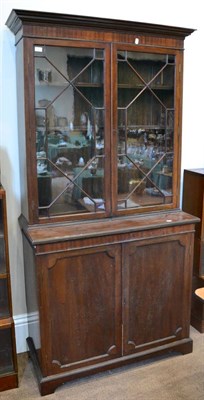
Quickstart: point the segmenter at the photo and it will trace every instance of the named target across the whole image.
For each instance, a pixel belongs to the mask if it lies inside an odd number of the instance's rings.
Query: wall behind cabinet
[[[1,181],[7,192],[9,241],[13,304],[17,338],[17,352],[26,351],[25,339],[27,332],[27,328],[23,264],[22,242],[20,230],[18,224],[18,218],[20,211],[19,159],[18,148],[16,81],[15,56],[14,36],[5,25],[6,20],[13,8],[74,14],[110,18],[132,20],[144,22],[193,28],[198,30],[185,39],[183,120],[182,173],[184,169],[204,167],[204,144],[203,121],[203,97],[204,87],[202,53],[204,37],[203,14],[200,0],[194,0],[193,9],[190,2],[185,3],[173,0],[167,4],[162,0],[147,0],[143,2],[136,2],[129,0],[117,3],[117,7],[108,0],[104,0],[100,3],[93,0],[80,0],[68,3],[63,0],[54,1],[46,0],[35,0],[34,4],[25,0],[0,0],[0,49],[1,53],[0,58],[0,100],[1,104],[0,111],[0,151]]]

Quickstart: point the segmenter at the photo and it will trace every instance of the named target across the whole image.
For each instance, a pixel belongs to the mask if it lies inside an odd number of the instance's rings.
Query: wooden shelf
[[[140,85],[136,85],[129,83],[131,84],[126,83],[128,84],[118,84],[118,88],[121,89],[131,89],[140,91],[142,89],[147,89],[151,88],[153,90],[169,90],[173,91],[174,89],[174,87],[173,86],[163,85],[145,85],[146,84]]]

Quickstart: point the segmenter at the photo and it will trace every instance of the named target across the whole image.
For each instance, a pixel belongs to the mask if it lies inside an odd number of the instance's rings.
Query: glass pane
[[[8,294],[7,279],[0,279],[0,318],[7,317],[9,316],[9,309]]]
[[[5,374],[13,371],[14,369],[12,354],[12,336],[11,329],[0,329],[0,374]]]
[[[65,48],[49,46],[43,46],[42,52],[36,52],[35,72],[36,80],[35,100],[36,106],[36,141],[39,207],[40,215],[51,215],[75,213],[86,213],[92,211],[104,211],[105,207],[104,192],[104,93],[103,85],[104,79],[104,50],[98,49]],[[50,74],[47,82],[45,79],[48,69]],[[43,77],[44,81],[40,81]]]
[[[3,218],[3,202],[1,198],[0,201],[0,274],[2,274],[6,272],[6,267],[5,250],[5,244],[4,235]]]
[[[172,192],[173,152],[174,144],[173,140],[174,132],[174,56],[170,56],[161,54],[146,54],[134,52],[118,52],[118,172],[118,209],[137,207],[170,203],[172,202]]]
[[[134,73],[141,77],[144,83],[147,83],[153,79],[159,72],[164,66],[166,63],[166,55],[160,54],[153,54],[134,52],[127,52],[127,62],[131,67],[134,71]]]
[[[167,155],[161,154],[159,160],[152,160],[147,157],[133,162],[129,157],[123,156],[123,163],[119,162],[118,165],[118,185],[119,207],[122,200],[128,200],[127,207],[135,207],[153,204],[160,204],[167,203],[171,200],[172,192],[172,164],[173,162],[172,153],[165,153]]]
[[[131,66],[124,62],[119,62],[118,65],[118,83],[119,87],[124,85],[128,85],[130,86],[134,84],[138,86],[137,87],[141,86],[142,88],[144,85],[142,80],[135,72],[135,71]]]

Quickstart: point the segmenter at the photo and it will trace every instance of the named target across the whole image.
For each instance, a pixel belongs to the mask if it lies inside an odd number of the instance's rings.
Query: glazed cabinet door
[[[98,248],[67,252],[56,255],[49,255],[40,257],[39,267],[40,301],[43,312],[41,325],[42,353],[47,356],[42,358],[42,369],[44,374],[49,375],[95,364],[121,355],[121,299],[120,292],[121,288],[120,275],[120,246],[108,246]]]
[[[179,158],[178,135],[180,128],[179,110],[180,106],[178,100],[179,96],[182,62],[181,56],[177,51],[156,49],[135,46],[115,45],[114,50],[114,74],[117,78],[113,83],[113,92],[114,116],[113,121],[115,136],[115,161],[116,167],[115,188],[116,198],[112,199],[116,213],[124,213],[143,210],[154,207],[155,209],[172,208],[172,204],[176,206],[178,199],[176,199],[178,175],[177,164]]]
[[[174,236],[135,242],[123,245],[123,259],[124,263],[123,278],[123,305],[124,317],[123,326],[124,331],[123,344],[124,354],[128,354],[143,351],[175,341],[189,336],[189,324],[191,281],[192,248],[193,238],[191,233],[187,235],[178,235]]]
[[[108,68],[110,56],[110,47],[106,44],[89,42],[67,41],[39,41],[24,49],[32,52],[33,60],[33,67],[34,85],[30,85],[30,93],[26,94],[33,99],[33,114],[31,115],[33,132],[32,142],[37,144],[32,149],[32,160],[36,160],[36,164],[32,161],[33,175],[38,177],[35,181],[37,191],[36,206],[39,218],[56,217],[70,218],[73,214],[80,219],[82,214],[86,218],[102,216],[110,212],[110,201],[108,195],[110,183],[110,159],[104,155],[109,153],[110,141],[110,100],[108,94],[110,90],[110,73]],[[25,67],[28,80],[31,73],[29,65],[29,70]],[[31,188],[31,197],[33,197],[33,188]]]

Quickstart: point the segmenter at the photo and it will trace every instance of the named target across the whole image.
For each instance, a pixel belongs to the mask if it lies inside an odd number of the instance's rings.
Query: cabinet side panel
[[[17,95],[18,127],[19,149],[20,173],[21,195],[21,210],[23,215],[28,219],[28,203],[27,198],[28,200],[27,185],[27,177],[26,154],[26,146],[25,139],[26,135],[25,130],[25,115],[24,92],[24,64],[23,59],[24,55],[23,40],[21,40],[17,46],[16,58],[17,66]]]
[[[203,218],[204,210],[204,174],[195,173],[191,171],[185,170],[184,173],[183,196],[183,210],[202,219],[201,222],[195,225],[195,231],[196,229],[195,237],[202,239],[204,239],[204,221],[203,223],[204,217]]]
[[[183,196],[183,210],[187,212],[200,218],[200,222],[196,224],[195,229],[195,236],[194,259],[194,274],[198,276],[204,276],[204,245],[203,247],[204,239],[204,176],[203,169],[199,170],[185,170],[184,173]]]
[[[28,324],[29,336],[33,339],[36,349],[40,349],[40,344],[39,321],[39,313],[37,293],[36,276],[36,270],[35,259],[34,255],[33,250],[25,236],[23,234],[23,240],[24,260],[25,276],[26,294],[26,298],[28,318]]]

